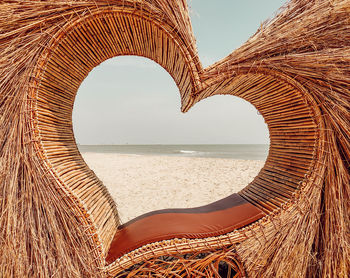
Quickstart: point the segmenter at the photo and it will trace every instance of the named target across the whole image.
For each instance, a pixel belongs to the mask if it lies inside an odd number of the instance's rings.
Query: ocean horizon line
[[[269,148],[269,144],[158,144],[138,145],[124,144],[122,145],[78,145],[79,151],[84,152],[111,153],[127,154],[150,155],[184,156],[195,157],[208,157],[223,158],[246,159],[254,159],[265,160],[267,156]]]
[[[129,143],[121,144],[85,144],[77,143],[77,145],[84,146],[181,146],[186,145],[191,146],[191,145],[195,146],[199,146],[204,145],[202,146],[215,145],[271,145],[269,144],[258,143],[254,144],[234,143],[219,143],[213,144],[215,143],[203,144],[192,143],[184,144],[177,143],[173,144],[162,144],[158,143],[152,144],[127,144]]]

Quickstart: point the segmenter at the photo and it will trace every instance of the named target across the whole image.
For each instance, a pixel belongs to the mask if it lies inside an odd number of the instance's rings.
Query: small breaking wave
[[[199,153],[197,151],[185,150],[181,150],[178,152],[185,154],[194,154]]]

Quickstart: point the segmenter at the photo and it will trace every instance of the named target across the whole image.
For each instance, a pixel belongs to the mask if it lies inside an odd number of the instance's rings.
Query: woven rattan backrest
[[[316,163],[320,154],[316,151],[321,148],[319,131],[322,125],[318,110],[303,88],[284,76],[273,72],[263,72],[247,73],[243,72],[230,78],[221,79],[217,77],[208,81],[213,83],[198,95],[198,100],[219,94],[227,94],[240,97],[252,103],[262,115],[269,128],[270,142],[269,155],[263,168],[255,179],[247,186],[239,194],[268,214],[279,209],[288,203],[301,188],[315,178],[318,173],[315,169],[321,171]]]
[[[85,216],[90,218],[96,230],[96,243],[102,243],[102,249],[106,252],[118,223],[118,216],[116,207],[106,188],[84,162],[77,148],[72,129],[72,111],[75,95],[81,83],[90,71],[104,60],[119,55],[137,55],[149,58],[157,62],[170,73],[180,90],[183,109],[188,109],[194,102],[214,94],[229,94],[241,97],[253,104],[263,115],[269,128],[271,141],[271,149],[265,166],[252,183],[240,192],[240,195],[267,213],[274,211],[287,203],[303,182],[307,181],[315,163],[318,133],[315,112],[302,89],[297,88],[281,76],[277,76],[272,73],[256,73],[242,74],[220,81],[208,79],[207,88],[198,81],[199,76],[196,66],[190,58],[191,54],[181,43],[181,39],[167,25],[163,25],[145,11],[141,14],[129,8],[99,11],[76,21],[74,25],[68,26],[53,41],[51,46],[43,56],[41,64],[37,72],[34,94],[34,127],[39,137],[38,147],[46,164],[55,178],[67,192],[83,209]],[[201,86],[205,88],[195,95]]]

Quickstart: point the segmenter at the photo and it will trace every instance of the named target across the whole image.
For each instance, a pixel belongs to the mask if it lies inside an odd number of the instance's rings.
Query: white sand
[[[83,157],[89,166],[103,182],[108,189],[117,204],[122,222],[125,222],[137,216],[150,211],[167,208],[186,208],[204,205],[220,199],[240,190],[253,180],[263,166],[264,161],[252,160],[242,160],[207,158],[182,157],[130,155],[107,153],[82,153]]]

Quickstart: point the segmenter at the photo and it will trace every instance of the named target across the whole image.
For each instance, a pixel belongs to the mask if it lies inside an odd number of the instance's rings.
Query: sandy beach
[[[87,152],[82,154],[86,162],[106,186],[117,204],[121,219],[123,223],[144,213],[155,210],[167,208],[183,208],[194,207],[208,204],[240,190],[253,180],[263,166],[264,161],[258,160],[241,160],[212,158],[190,157],[134,155],[110,153],[95,153]]]

